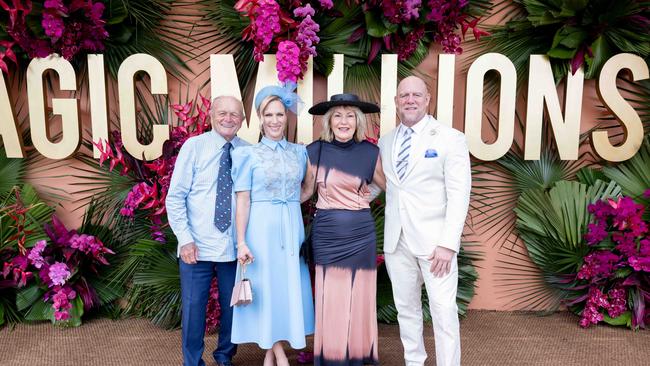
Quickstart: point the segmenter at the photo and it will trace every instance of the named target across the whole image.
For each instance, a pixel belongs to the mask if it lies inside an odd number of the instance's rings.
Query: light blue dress
[[[314,311],[310,277],[307,265],[299,255],[299,249],[304,237],[304,229],[300,206],[300,186],[306,171],[307,152],[305,146],[289,143],[285,139],[277,142],[263,137],[261,143],[232,150],[232,174],[235,191],[251,191],[251,205],[246,234],[246,242],[255,259],[253,263],[246,266],[246,277],[250,279],[253,292],[253,301],[250,305],[234,307],[231,341],[235,343],[257,343],[262,349],[270,349],[276,341],[289,341],[292,348],[297,349],[306,347],[305,336],[314,333]],[[237,280],[240,274],[239,266]]]

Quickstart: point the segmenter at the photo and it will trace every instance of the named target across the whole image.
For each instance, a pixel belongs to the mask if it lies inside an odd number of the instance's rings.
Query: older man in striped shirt
[[[206,308],[212,279],[216,276],[220,292],[219,298],[221,309],[219,338],[217,348],[212,354],[218,365],[229,366],[237,348],[230,340],[232,317],[232,309],[229,303],[236,273],[236,250],[234,236],[234,197],[232,189],[230,150],[249,144],[236,136],[244,119],[242,102],[232,96],[220,96],[213,99],[211,111],[212,130],[191,138],[184,143],[177,158],[166,201],[169,223],[177,238],[182,297],[182,352],[185,366],[201,366],[206,364],[202,358],[204,347],[204,333],[206,321]]]

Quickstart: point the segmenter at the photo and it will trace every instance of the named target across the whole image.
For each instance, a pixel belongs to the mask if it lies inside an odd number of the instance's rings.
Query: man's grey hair
[[[242,117],[246,118],[245,117],[245,113],[242,101],[238,98],[232,95],[220,95],[212,99],[212,101],[210,109],[210,115],[211,115],[216,112],[216,107],[220,102],[220,101],[224,99],[229,98],[236,100],[240,105],[241,110],[240,110]]]

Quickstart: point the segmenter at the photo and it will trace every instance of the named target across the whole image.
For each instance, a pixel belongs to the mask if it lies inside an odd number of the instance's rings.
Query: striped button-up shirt
[[[220,159],[222,155],[222,148],[226,141],[221,135],[212,130],[198,136],[192,137],[185,142],[180,151],[176,161],[166,201],[166,206],[169,223],[178,240],[178,253],[183,245],[193,242],[197,245],[199,251],[198,260],[218,262],[232,261],[236,259],[235,236],[234,224],[235,220],[235,202],[233,193],[232,208],[232,225],[223,233],[217,229],[214,222],[217,181]],[[236,136],[231,142],[234,149],[249,144]]]

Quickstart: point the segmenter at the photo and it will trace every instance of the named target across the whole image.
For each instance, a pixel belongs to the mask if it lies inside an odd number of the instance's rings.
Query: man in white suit
[[[400,125],[379,140],[379,144],[383,166],[386,177],[386,199],[384,249],[387,269],[392,282],[394,300],[397,308],[401,339],[405,353],[406,366],[424,365],[427,356],[424,345],[421,294],[423,283],[428,295],[434,330],[437,366],[460,365],[460,336],[456,300],[458,277],[457,254],[460,248],[460,240],[468,210],[471,185],[471,170],[468,150],[464,134],[435,120],[427,111],[430,99],[426,84],[422,79],[411,76],[400,81],[395,99]]]

